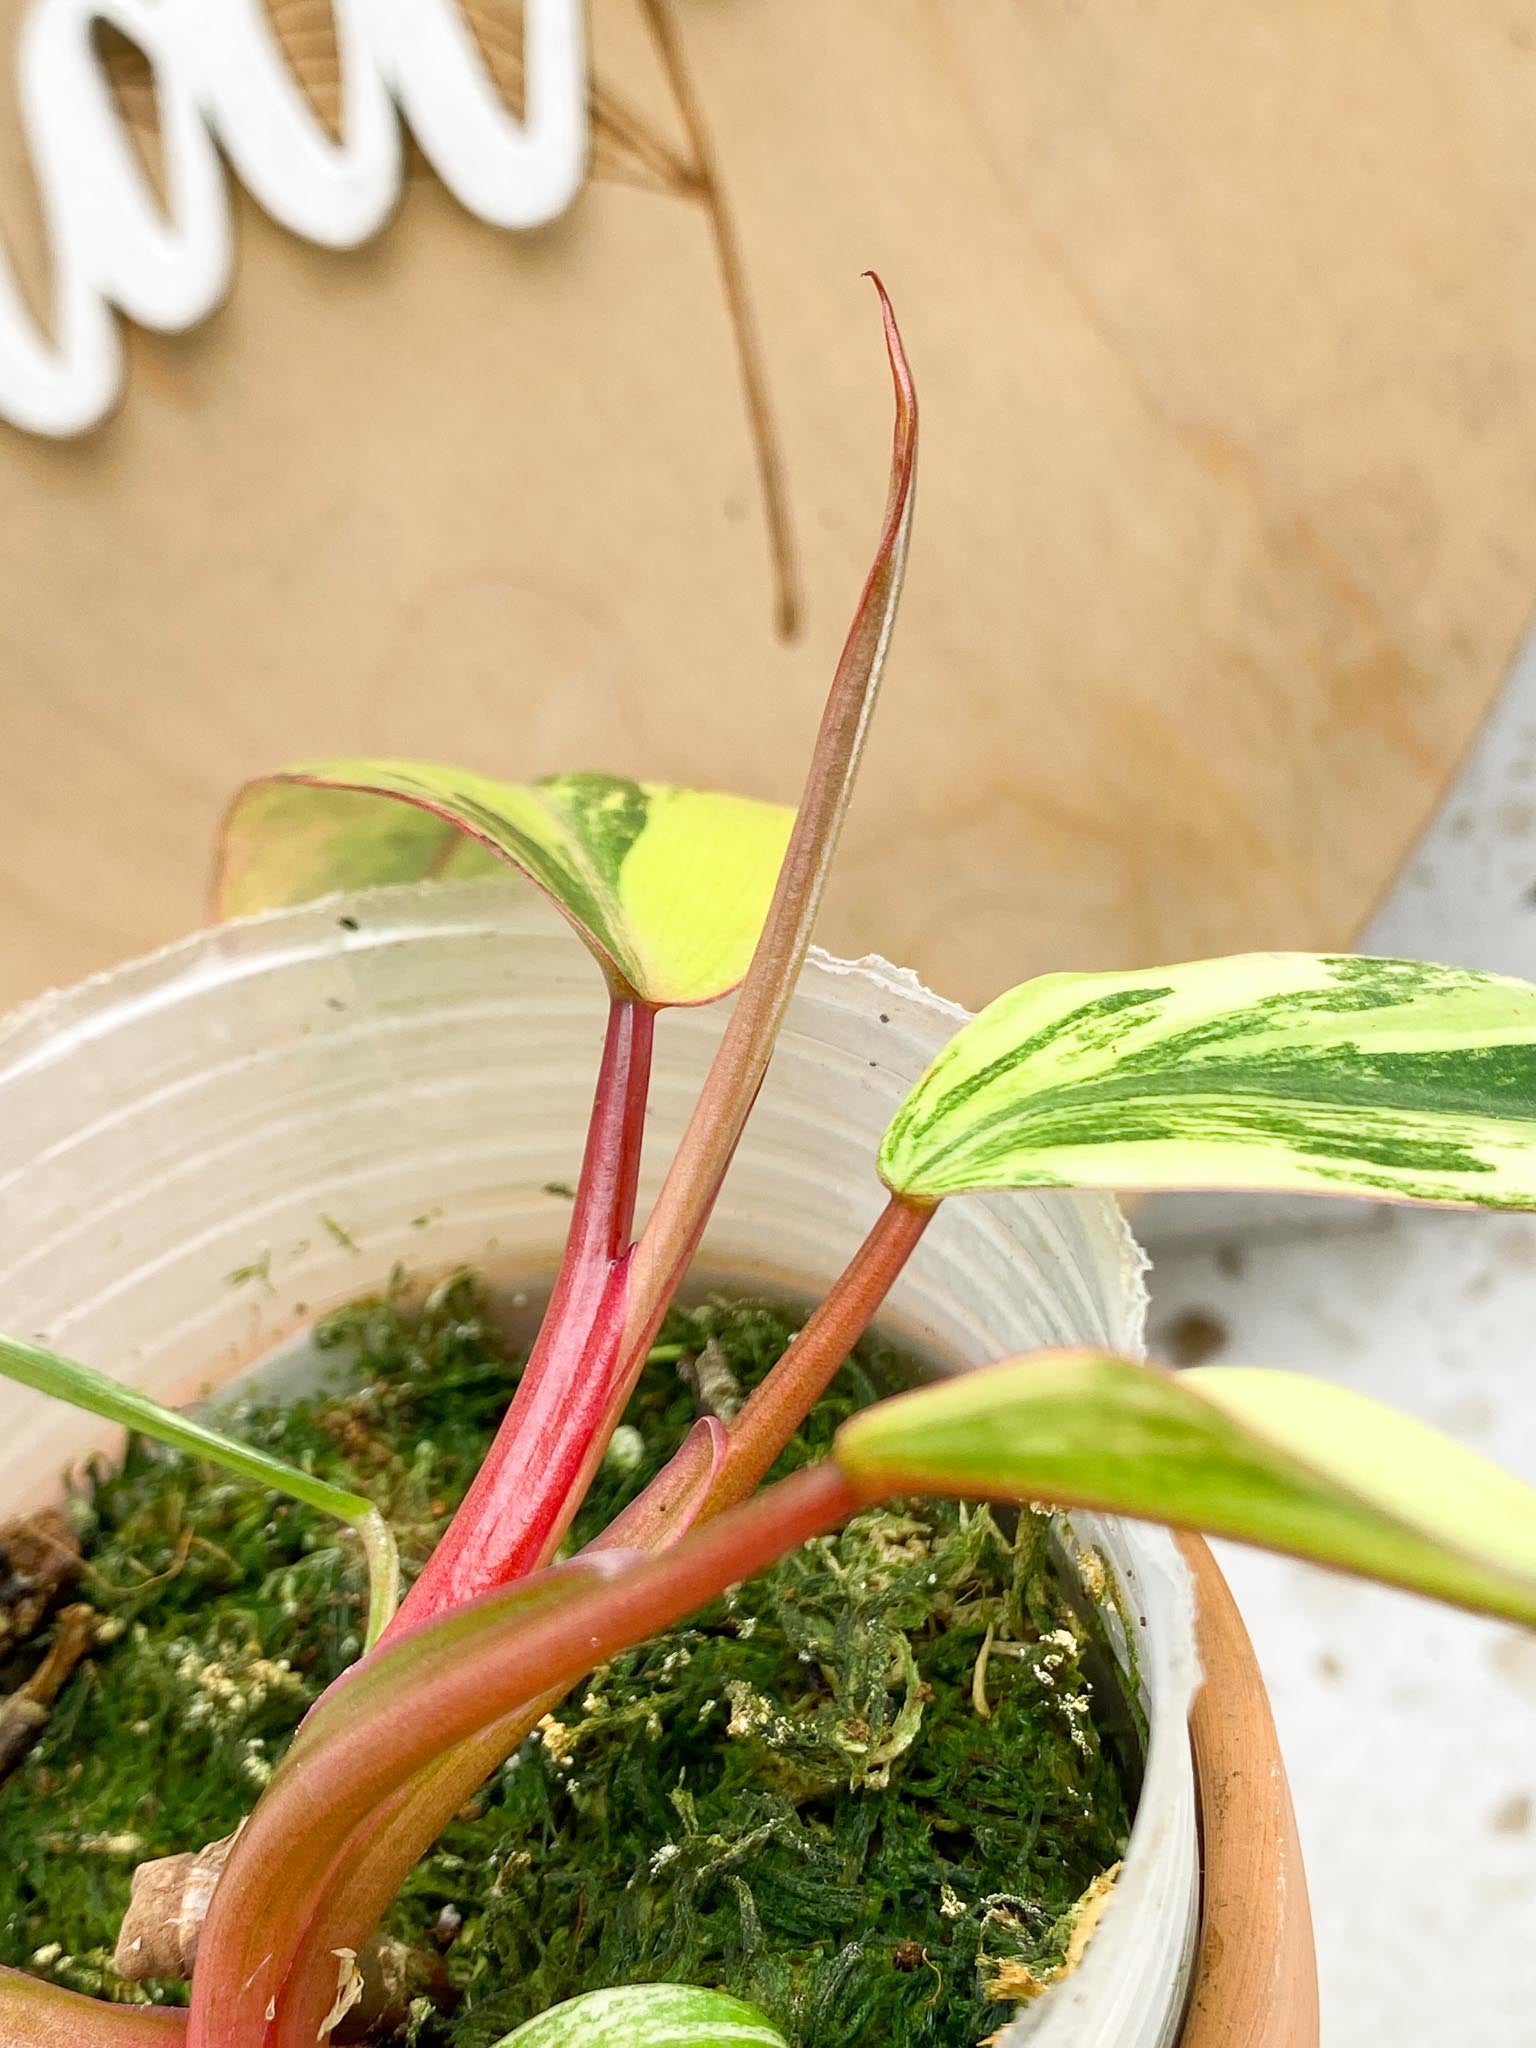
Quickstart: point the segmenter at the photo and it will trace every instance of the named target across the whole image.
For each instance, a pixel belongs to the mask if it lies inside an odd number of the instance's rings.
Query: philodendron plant
[[[880,543],[832,687],[799,810],[583,773],[520,786],[440,767],[368,759],[310,764],[257,783],[236,800],[223,838],[218,907],[227,913],[300,902],[332,888],[510,865],[535,881],[575,926],[608,982],[609,1016],[569,1240],[533,1355],[475,1484],[397,1613],[391,1548],[353,1495],[321,1502],[370,1533],[377,1639],[314,1707],[228,1853],[200,1934],[189,2014],[104,2006],[14,1973],[0,1981],[0,2044],[160,2042],[185,2029],[190,2048],[314,2048],[347,2004],[345,1974],[413,1865],[468,1796],[584,1674],[869,1504],[912,1493],[1093,1507],[1238,1538],[1536,1625],[1536,1492],[1428,1428],[1353,1393],[1280,1371],[1205,1367],[1176,1374],[1092,1349],[1042,1350],[907,1393],[853,1416],[825,1461],[764,1488],[765,1474],[870,1322],[941,1203],[982,1189],[1047,1188],[1293,1190],[1446,1205],[1536,1209],[1536,989],[1509,979],[1402,961],[1266,953],[1120,974],[1055,973],[1010,990],[958,1031],[898,1109],[877,1156],[888,1203],[781,1361],[729,1422],[700,1419],[661,1476],[593,1546],[567,1557],[561,1547],[706,1223],[768,1065],[808,942],[874,701],[908,549],[917,433],[913,388],[888,304],[884,318],[897,400],[893,470]],[[633,1220],[653,1030],[660,1009],[715,1001],[737,996],[698,1102],[642,1229]],[[535,2020],[519,2039],[536,2048],[577,2040],[771,2042],[772,2030],[746,2007],[676,1987],[617,1988]],[[0,1367],[90,1405],[111,1401],[110,1383],[19,1343],[0,1350]],[[189,1426],[136,1400],[124,1420],[168,1437]],[[299,1492],[314,1481],[269,1465],[248,1475]],[[201,1455],[250,1456],[200,1430]]]

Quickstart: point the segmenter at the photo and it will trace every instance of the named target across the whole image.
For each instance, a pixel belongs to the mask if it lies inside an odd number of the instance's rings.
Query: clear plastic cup
[[[26,1007],[0,1024],[0,1330],[54,1346],[174,1404],[194,1399],[271,1353],[318,1313],[379,1285],[397,1262],[425,1275],[467,1262],[515,1293],[547,1283],[564,1237],[600,1043],[605,993],[586,951],[539,896],[511,880],[379,890],[217,928]],[[767,1081],[703,1245],[697,1271],[814,1296],[833,1278],[884,1201],[872,1164],[880,1133],[903,1093],[964,1014],[886,963],[812,955]],[[1108,1562],[1135,1640],[1126,1651],[1151,1729],[1141,1799],[1115,1895],[1078,1971],[1020,2014],[1004,2039],[1035,2048],[1164,2048],[1177,2034],[1196,1927],[1198,1860],[1187,1716],[1197,1676],[1188,1577],[1165,1532],[1080,1515],[1071,1533]],[[1140,1347],[1143,1259],[1109,1198],[1052,1192],[947,1203],[892,1293],[886,1325],[946,1372],[1052,1342]],[[0,1383],[0,1498],[11,1512],[55,1495],[65,1466],[115,1439],[105,1424]],[[666,1013],[659,1024],[641,1201],[653,1190],[725,1020],[719,1006]]]

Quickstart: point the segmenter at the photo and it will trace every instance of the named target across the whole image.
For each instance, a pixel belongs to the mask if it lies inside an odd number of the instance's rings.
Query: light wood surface
[[[1189,0],[594,0],[595,178],[566,221],[521,239],[470,222],[424,174],[377,245],[345,258],[299,246],[242,206],[239,286],[207,329],[177,340],[135,336],[120,415],[77,446],[0,438],[0,1001],[80,974],[197,921],[213,823],[232,783],[285,758],[362,749],[455,758],[516,775],[582,764],[791,797],[882,504],[889,401],[865,265],[879,266],[898,301],[923,393],[926,436],[912,574],[886,697],[822,936],[842,951],[877,947],[970,1001],[1034,969],[1347,940],[1402,857],[1500,682],[1536,583],[1536,0],[1305,0],[1220,7]],[[0,218],[34,281],[39,273],[16,122],[0,118]],[[279,0],[294,52],[325,89],[324,0]],[[513,9],[477,0],[510,86]],[[23,0],[0,0],[0,40],[8,54]]]
[[[1233,1598],[1205,1542],[1186,1535],[1179,1542],[1196,1582],[1199,1648],[1205,1679],[1190,1718],[1201,1827],[1203,1889],[1199,1952],[1180,2048],[1318,2048],[1320,2021],[1317,1973],[1306,1880],[1289,1789],[1271,1711],[1250,1641]]]

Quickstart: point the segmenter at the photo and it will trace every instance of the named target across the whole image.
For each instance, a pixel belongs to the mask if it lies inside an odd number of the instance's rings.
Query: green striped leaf
[[[1104,1353],[1058,1350],[1015,1359],[870,1407],[843,1425],[833,1447],[839,1464],[870,1497],[909,1491],[1084,1506],[1231,1537],[1536,1626],[1536,1490],[1426,1425],[1351,1391],[1286,1372],[1214,1366],[1171,1374]]]
[[[1048,975],[1007,992],[962,1029],[923,1075],[889,1126],[880,1151],[880,1172],[894,1190],[921,1200],[969,1190],[1033,1185],[1150,1189],[1220,1188],[1282,1190],[1508,1208],[1536,1208],[1536,988],[1513,979],[1406,961],[1293,954],[1255,954],[1131,973]]]
[[[496,2048],[785,2048],[784,2038],[763,2014],[745,2002],[724,1993],[680,1985],[658,1984],[600,1990],[565,2001],[504,2037]]]
[[[196,1458],[210,1462],[253,1483],[287,1495],[352,1527],[359,1536],[368,1566],[370,1591],[367,1643],[370,1648],[392,1619],[399,1601],[399,1566],[395,1538],[373,1503],[216,1430],[101,1373],[34,1345],[0,1336],[0,1375]]]
[[[307,764],[249,785],[237,798],[224,826],[216,891],[216,912],[224,917],[301,903],[335,890],[519,868],[553,900],[594,951],[618,991],[655,1006],[700,1004],[723,996],[743,978],[764,922],[794,817],[793,810],[744,798],[594,774],[570,774],[519,785],[427,763],[358,759]]]

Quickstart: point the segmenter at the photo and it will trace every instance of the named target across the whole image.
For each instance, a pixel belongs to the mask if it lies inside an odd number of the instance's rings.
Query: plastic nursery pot
[[[103,1368],[175,1404],[224,1382],[321,1312],[381,1284],[397,1261],[426,1274],[464,1262],[531,1289],[552,1272],[566,1225],[600,1039],[604,996],[595,967],[563,923],[527,888],[495,881],[375,892],[215,929],[24,1009],[0,1026],[0,1326]],[[1074,1516],[1072,1539],[1106,1561],[1120,1596],[1108,1625],[1127,1617],[1149,1733],[1143,1788],[1120,1880],[1081,1966],[1004,2030],[1008,2048],[1166,2048],[1190,2025],[1190,2048],[1270,2048],[1309,2041],[1310,1940],[1264,1692],[1207,1552],[1195,1545],[1205,1678],[1193,1724],[1206,1781],[1197,1789],[1189,1731],[1198,1667],[1191,1569],[1163,1531]],[[698,1270],[715,1280],[820,1292],[881,1206],[872,1157],[890,1111],[962,1014],[886,964],[816,957],[808,964],[770,1075],[703,1246]],[[1143,1261],[1111,1200],[1056,1193],[954,1202],[942,1210],[892,1295],[886,1325],[947,1371],[1048,1342],[1140,1343]],[[0,1506],[13,1513],[53,1495],[64,1466],[114,1440],[105,1425],[21,1389],[0,1385]],[[690,1105],[726,1014],[717,1007],[666,1014],[659,1030],[642,1205]],[[1213,1875],[1202,1939],[1199,1835]]]

